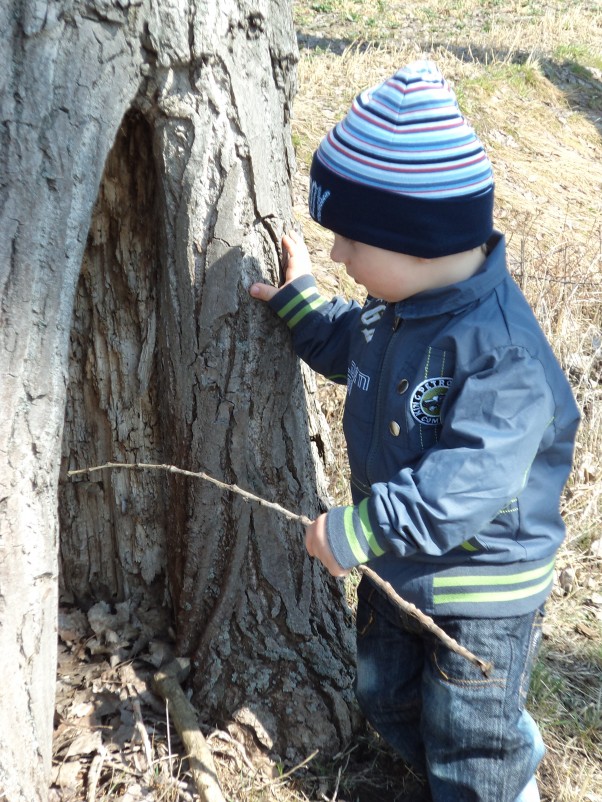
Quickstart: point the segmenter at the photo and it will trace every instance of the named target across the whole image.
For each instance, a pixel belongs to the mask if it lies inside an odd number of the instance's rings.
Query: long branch
[[[68,476],[72,477],[107,469],[117,469],[158,470],[204,480],[226,491],[235,493],[248,500],[269,508],[292,520],[306,526],[313,523],[308,517],[294,513],[278,504],[267,500],[241,488],[235,484],[225,483],[201,471],[193,472],[172,465],[144,463],[124,463],[108,462],[102,465],[67,471]],[[493,664],[478,657],[461,645],[436,624],[434,620],[398,594],[392,586],[367,566],[360,565],[357,570],[371,579],[397,608],[417,619],[425,629],[440,640],[447,648],[468,660],[480,669],[485,676],[489,676],[493,668]]]
[[[193,472],[172,465],[162,464],[136,463],[122,463],[108,462],[102,465],[75,470],[71,470],[67,472],[70,477],[107,469],[136,469],[141,470],[145,469],[160,470],[167,472],[205,480],[224,490],[236,493],[249,501],[253,501],[276,511],[292,520],[299,521],[305,525],[309,525],[312,521],[307,517],[298,515],[273,502],[268,501],[249,492],[233,484],[227,484],[203,472]]]

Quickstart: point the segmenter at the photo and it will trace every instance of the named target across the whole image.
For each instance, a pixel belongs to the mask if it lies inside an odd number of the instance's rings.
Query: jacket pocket
[[[403,447],[416,454],[420,454],[436,446],[439,440],[445,409],[445,399],[453,380],[454,359],[451,351],[417,344],[411,360],[400,366],[392,377],[389,393],[389,404],[386,427],[384,436],[388,444],[394,447]]]

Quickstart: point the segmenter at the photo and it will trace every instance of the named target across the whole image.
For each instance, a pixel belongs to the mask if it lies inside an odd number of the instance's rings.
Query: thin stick
[[[159,470],[204,480],[215,485],[224,490],[238,494],[247,500],[252,501],[276,511],[284,516],[305,526],[311,525],[312,521],[306,516],[294,513],[276,503],[268,501],[241,488],[234,484],[228,484],[220,481],[203,472],[194,472],[182,469],[172,465],[141,463],[122,463],[108,462],[103,465],[68,471],[68,476],[75,476],[107,469],[133,469],[142,470],[146,469]],[[478,657],[445,633],[433,620],[414,605],[406,601],[394,590],[392,586],[367,566],[358,566],[358,571],[369,577],[398,608],[418,620],[425,629],[439,639],[447,648],[468,660],[480,669],[487,678],[493,669],[493,664]]]
[[[102,743],[92,761],[88,774],[87,781],[88,785],[86,797],[86,802],[96,802],[96,795],[99,778],[108,753],[106,749]]]
[[[283,782],[295,773],[312,761],[319,753],[319,749],[316,749],[307,757],[302,761],[286,772],[281,775],[269,784],[273,786]]]
[[[203,802],[226,802],[221,790],[215,766],[209,746],[199,728],[196,712],[182,690],[178,678],[181,667],[176,659],[165,667],[158,670],[153,676],[152,687],[169,705],[174,723],[186,750],[191,772],[198,794]]]
[[[147,771],[152,767],[153,761],[152,747],[150,741],[143,719],[139,700],[134,697],[135,690],[130,686],[127,687],[132,697],[132,704],[135,720],[135,727],[143,744],[147,766]]]
[[[199,478],[211,483],[224,490],[234,492],[249,501],[253,501],[276,511],[292,520],[300,521],[306,525],[311,523],[310,519],[293,513],[276,503],[265,500],[233,484],[228,484],[220,481],[203,472],[194,472],[179,468],[173,465],[140,463],[122,463],[108,462],[103,465],[68,471],[67,475],[71,477],[107,469],[135,469],[142,470],[146,469],[159,470],[195,478]]]
[[[358,566],[359,571],[369,577],[372,582],[378,586],[389,599],[393,603],[401,610],[417,619],[425,629],[435,636],[450,650],[465,658],[479,668],[485,677],[489,677],[493,668],[493,663],[482,660],[460,644],[436,624],[434,620],[420,610],[416,606],[400,597],[390,584],[384,580],[375,572],[367,566]]]
[[[170,717],[169,719],[169,698],[165,698],[165,703],[166,726],[167,738],[168,750],[169,770],[171,775],[173,776],[173,758],[171,742]]]

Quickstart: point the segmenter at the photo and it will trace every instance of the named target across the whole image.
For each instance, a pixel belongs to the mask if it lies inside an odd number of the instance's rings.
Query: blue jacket
[[[369,297],[364,305],[321,297],[311,276],[304,276],[283,288],[270,303],[292,331],[295,350],[312,368],[336,382],[347,384],[344,424],[351,474],[353,505],[331,509],[327,517],[327,534],[334,556],[343,568],[367,562],[403,596],[428,614],[482,617],[519,616],[543,604],[553,584],[555,555],[565,535],[559,511],[560,496],[569,473],[579,414],[569,385],[527,302],[507,271],[503,236],[498,235],[483,268],[468,280],[391,303]]]

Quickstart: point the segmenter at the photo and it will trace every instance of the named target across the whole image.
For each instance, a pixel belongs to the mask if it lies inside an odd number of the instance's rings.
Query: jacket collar
[[[395,304],[395,315],[407,319],[428,317],[444,314],[456,314],[477,302],[487,295],[509,275],[506,266],[505,237],[496,231],[489,242],[490,252],[480,270],[470,278],[452,285],[422,292]]]

